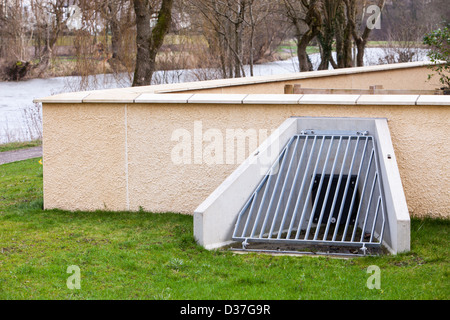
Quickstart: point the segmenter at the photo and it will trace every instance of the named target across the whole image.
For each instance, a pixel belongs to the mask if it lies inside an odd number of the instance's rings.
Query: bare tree
[[[42,51],[39,55],[40,59],[39,63],[35,66],[35,71],[38,77],[47,69],[53,56],[53,49],[65,26],[65,23],[67,19],[66,11],[67,7],[67,0],[41,1],[35,0],[31,2],[35,15],[36,23],[41,27],[44,34],[43,38],[44,40],[44,45]]]
[[[222,72],[224,77],[238,77],[245,76],[243,48],[244,34],[244,29],[246,25],[246,15],[249,8],[249,4],[248,0],[227,0],[223,1],[211,0],[204,0],[200,1],[192,1],[192,3],[201,14],[204,22],[209,27],[210,32],[204,33],[212,50],[214,50],[219,54]]]
[[[24,4],[24,0],[8,0],[6,1],[2,1],[0,5],[0,30],[2,37],[1,44],[2,42],[1,52],[3,57],[7,56],[17,61],[17,60],[21,61],[26,60],[27,56],[26,49],[31,39],[29,37],[31,29],[30,20],[30,12]]]
[[[320,0],[283,0],[286,17],[294,28],[294,34],[297,45],[297,52],[300,70],[301,72],[306,71],[312,71],[313,67],[311,62],[307,53],[307,48],[312,40],[318,35],[322,27],[321,2]]]
[[[374,24],[376,23],[376,19],[380,19],[380,15],[385,5],[386,0],[376,0],[374,3],[377,9],[375,14],[365,20],[362,18],[358,22],[357,13],[359,11],[363,13],[362,17],[364,17],[364,13],[366,13],[366,1],[361,2],[356,0],[345,0],[348,8],[349,16],[348,15],[349,31],[353,34],[353,39],[357,49],[356,60],[356,66],[364,66],[364,56],[365,50],[369,36],[374,28]],[[368,21],[368,19],[375,19],[372,21]],[[359,23],[361,27],[357,27]],[[358,5],[361,8],[358,10]]]
[[[263,61],[274,59],[281,43],[287,38],[290,32],[288,23],[283,12],[280,8],[279,1],[271,1],[267,0],[263,1],[259,0],[260,1],[253,1],[250,5],[248,17],[248,24],[251,29],[250,36],[250,41],[246,41],[243,43],[251,43],[249,50],[249,63],[251,69],[254,64]]]
[[[4,0],[0,2],[0,63],[3,67],[1,71],[3,78],[11,80],[19,80],[27,75],[31,69],[30,56],[30,52],[28,49],[32,41],[33,36],[32,19],[32,14],[27,3],[22,0]]]
[[[337,59],[336,63],[338,68],[353,67],[353,57],[352,53],[353,41],[353,36],[350,29],[350,25],[348,22],[348,17],[351,16],[350,8],[343,0],[338,9],[336,17],[335,34],[336,32],[336,53]]]
[[[0,1],[0,59],[3,59],[6,55],[6,48],[7,44],[6,37],[6,5],[5,1],[1,0]]]
[[[171,24],[171,17],[173,0],[162,0],[160,9],[156,10],[156,5],[148,0],[133,0],[134,9],[136,18],[136,42],[137,50],[135,71],[132,85],[137,86],[150,85],[153,74],[155,70],[156,56],[163,43],[164,38],[168,31]],[[151,28],[152,19],[155,12],[159,13],[158,14],[155,26]]]
[[[136,52],[133,48],[134,47],[135,31],[135,25],[134,10],[132,5],[129,0],[96,0],[97,4],[97,10],[105,24],[104,29],[105,34],[110,34],[110,51],[111,55],[108,60],[109,63],[115,72],[128,71],[132,67],[134,67],[134,63]]]
[[[322,0],[322,10],[323,24],[321,29],[317,36],[320,45],[321,61],[319,66],[319,70],[324,70],[328,69],[330,62],[334,69],[338,67],[332,56],[333,48],[333,40],[334,42],[336,23],[338,14],[338,10],[342,4],[342,0]]]

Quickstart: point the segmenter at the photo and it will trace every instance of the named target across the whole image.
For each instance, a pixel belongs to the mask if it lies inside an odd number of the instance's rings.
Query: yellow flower
[[[41,165],[43,164],[42,159],[40,159],[39,162]]]

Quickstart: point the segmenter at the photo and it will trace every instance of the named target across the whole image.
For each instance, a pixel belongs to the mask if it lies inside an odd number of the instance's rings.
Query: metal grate
[[[374,138],[366,132],[333,132],[306,130],[290,139],[269,171],[263,178],[260,183],[238,215],[232,240],[241,241],[244,249],[249,243],[296,244],[344,246],[377,247],[381,246],[386,220],[383,191],[379,170]]]

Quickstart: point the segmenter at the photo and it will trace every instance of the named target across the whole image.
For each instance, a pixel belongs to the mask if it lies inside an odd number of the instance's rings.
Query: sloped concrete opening
[[[385,248],[393,253],[408,251],[410,243],[409,216],[392,145],[386,119],[340,118],[311,118],[295,117],[287,120],[259,147],[257,151],[236,169],[194,213],[194,234],[199,243],[210,249],[238,242],[244,250],[275,249],[283,248],[290,251],[297,246],[310,245],[328,247],[354,247],[366,254],[366,250]]]
[[[349,132],[331,131],[326,132],[306,130],[299,135],[295,135],[290,139],[278,158],[239,214],[232,239],[241,242],[244,250],[250,243],[264,243],[276,248],[281,244],[351,246],[363,248],[370,247],[380,247],[386,223],[383,192],[378,170],[377,155],[373,137],[366,132]]]

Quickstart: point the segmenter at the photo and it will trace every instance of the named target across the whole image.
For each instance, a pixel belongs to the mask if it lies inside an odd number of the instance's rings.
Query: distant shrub
[[[428,56],[434,64],[429,67],[436,72],[440,77],[440,82],[444,85],[445,89],[450,89],[450,23],[446,23],[446,26],[433,31],[425,35],[423,40],[425,44],[429,46],[430,50]],[[433,75],[432,74],[428,76],[430,79]]]

